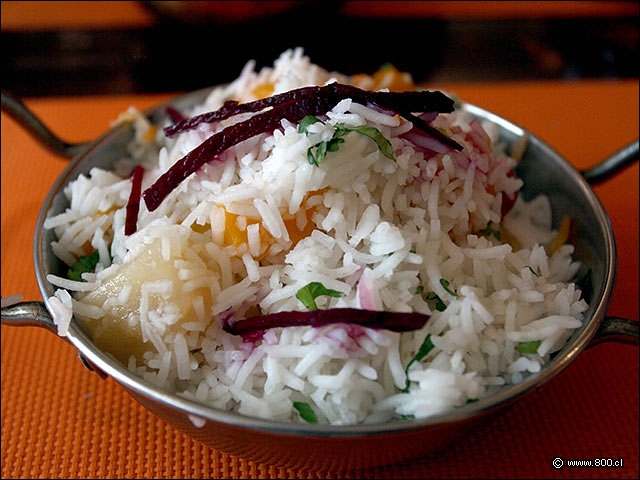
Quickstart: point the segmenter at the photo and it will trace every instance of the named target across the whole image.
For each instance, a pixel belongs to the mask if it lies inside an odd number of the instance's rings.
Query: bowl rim
[[[614,289],[617,270],[617,255],[615,239],[610,221],[602,204],[593,190],[577,169],[555,150],[526,129],[489,111],[458,99],[456,103],[457,108],[495,124],[518,137],[525,135],[557,163],[585,195],[604,233],[606,256],[604,266],[603,288],[600,296],[591,301],[597,303],[590,318],[585,318],[583,325],[564,348],[538,373],[531,375],[520,383],[456,409],[421,419],[397,420],[381,423],[342,425],[309,424],[266,419],[218,409],[161,388],[139,377],[109,354],[99,349],[79,326],[77,320],[73,317],[66,337],[89,362],[123,386],[148,400],[163,404],[194,418],[250,430],[304,437],[353,437],[391,434],[464,421],[490,413],[515,401],[525,394],[538,388],[566,368],[587,345],[596,332],[607,311]],[[58,177],[48,192],[38,215],[34,236],[34,265],[37,282],[42,298],[46,299],[53,295],[55,288],[47,281],[44,266],[43,225],[56,197],[76,173],[75,169],[90,156],[95,149],[111,141],[113,137],[125,129],[128,125],[119,125],[110,129],[91,143],[86,150],[72,159]],[[194,105],[205,98],[208,93],[221,86],[212,86],[177,96],[142,112],[149,118],[162,112],[167,107],[179,104]]]

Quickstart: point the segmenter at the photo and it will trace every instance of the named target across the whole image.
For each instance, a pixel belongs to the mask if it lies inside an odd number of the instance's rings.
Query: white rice
[[[307,402],[322,423],[340,424],[383,422],[407,416],[424,417],[447,411],[521,381],[540,371],[580,324],[588,307],[571,281],[580,265],[572,259],[573,247],[566,244],[549,256],[545,248],[555,236],[549,199],[541,196],[527,203],[519,199],[509,216],[500,219],[502,197],[518,190],[523,182],[508,176],[516,160],[486,148],[497,139],[493,126],[484,134],[461,113],[439,115],[432,123],[466,146],[465,154],[426,154],[403,136],[412,127],[408,122],[345,99],[305,134],[286,121],[272,135],[262,134],[227,150],[223,162],[212,162],[184,181],[153,213],[141,202],[137,233],[127,237],[123,230],[130,183],[126,178],[133,164],[145,166],[143,190],[204,139],[238,119],[203,126],[170,139],[157,132],[152,141],[143,140],[150,124],[133,109],[123,117],[133,121],[137,139],[112,173],[95,168],[64,189],[71,206],[63,213],[47,219],[44,226],[55,231],[54,253],[69,266],[92,249],[99,251],[98,267],[82,283],[51,274],[46,279],[59,289],[47,302],[61,335],[66,335],[72,315],[86,322],[98,338],[111,322],[121,322],[140,345],[136,352],[120,352],[120,360],[141,377],[168,390],[215,407],[276,420],[303,422],[294,402]],[[255,343],[226,333],[220,327],[222,319],[305,309],[295,294],[309,282],[319,282],[342,295],[317,297],[318,309],[348,307],[430,314],[430,319],[422,330],[402,333],[337,324],[321,328],[297,327],[270,329]],[[256,72],[251,61],[235,82],[212,91],[207,100],[184,114],[192,115],[217,109],[228,99],[255,100],[255,88],[271,84],[275,93],[350,78],[318,68],[298,49],[284,52],[272,67]],[[397,162],[383,156],[372,139],[353,132],[317,166],[309,164],[306,151],[333,136],[335,124],[375,126],[391,143]],[[503,243],[486,231],[506,228],[520,245]],[[405,372],[428,334],[434,348]],[[539,342],[536,353],[521,353],[522,342]],[[424,297],[437,294],[444,309]],[[205,424],[194,416],[196,427]]]

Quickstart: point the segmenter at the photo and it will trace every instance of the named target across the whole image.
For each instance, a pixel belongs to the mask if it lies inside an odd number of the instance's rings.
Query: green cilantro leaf
[[[413,363],[421,361],[434,347],[434,345],[431,341],[429,333],[426,337],[415,356],[410,360],[405,369],[406,381],[405,388],[401,390],[403,393],[407,393],[410,385],[410,381],[408,377],[408,373],[409,369]]]
[[[440,281],[440,283],[447,292],[452,295],[457,297],[458,295],[456,291],[449,288],[450,282],[447,280],[443,278],[441,278]]]
[[[323,123],[325,123],[316,117],[312,115],[306,115],[300,122],[298,126],[298,133],[307,133],[307,130],[309,126],[313,124],[318,122]]]
[[[318,166],[324,159],[327,153],[337,151],[342,143],[344,143],[344,136],[351,131],[359,133],[368,137],[375,141],[381,152],[387,157],[395,161],[391,144],[382,134],[379,130],[374,127],[369,126],[349,127],[345,127],[343,123],[337,123],[334,127],[334,132],[333,136],[330,140],[321,142],[307,150],[307,159],[310,164]],[[306,115],[298,125],[298,133],[307,133],[309,125],[323,121],[311,115]]]
[[[67,277],[72,280],[77,281],[83,281],[82,277],[82,273],[93,273],[99,260],[99,253],[96,249],[91,255],[87,256],[83,256],[79,257],[77,261],[70,267],[67,273]]]
[[[293,406],[299,413],[301,418],[307,422],[313,424],[317,423],[317,416],[313,409],[312,409],[308,403],[304,402],[293,402]]]
[[[541,343],[541,339],[536,341],[524,342],[519,342],[516,347],[516,350],[521,353],[525,353],[534,354],[536,353]]]
[[[318,164],[323,161],[326,156],[327,152],[327,142],[321,142],[317,147],[315,159],[316,159],[316,165],[320,165]]]
[[[393,150],[390,141],[386,139],[378,129],[374,127],[368,126],[358,126],[360,127],[347,128],[347,130],[357,132],[370,138],[374,140],[382,154],[391,160],[396,161],[395,157],[393,155]]]
[[[501,236],[499,230],[494,229],[491,225],[492,223],[490,220],[485,228],[485,229],[480,230],[480,234],[481,233],[487,237],[491,237],[492,236],[499,241],[501,241]]]
[[[446,309],[446,305],[438,295],[434,292],[428,292],[428,293],[425,297],[425,301],[430,302],[436,301],[435,302],[435,309],[440,312],[444,311]]]
[[[307,157],[308,163],[312,165],[319,166],[318,162],[317,162],[315,157],[313,153],[313,147],[309,147],[309,148],[307,151]]]
[[[311,282],[297,292],[296,296],[304,305],[309,310],[314,310],[318,308],[315,299],[320,296],[325,295],[337,298],[341,297],[343,293],[331,289],[327,289],[321,282]]]

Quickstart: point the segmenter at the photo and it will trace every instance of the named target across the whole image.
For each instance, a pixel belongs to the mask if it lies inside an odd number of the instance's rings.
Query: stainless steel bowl
[[[601,341],[614,340],[638,345],[638,322],[606,316],[615,283],[617,264],[615,240],[607,214],[589,184],[601,181],[638,158],[638,141],[634,142],[598,166],[580,173],[548,145],[519,126],[471,104],[462,103],[460,107],[476,118],[495,123],[508,152],[526,134],[530,140],[517,168],[517,174],[526,183],[521,193],[526,200],[543,193],[550,197],[555,225],[565,214],[574,219],[569,240],[575,247],[575,255],[591,272],[591,286],[585,293],[590,306],[583,326],[574,332],[568,343],[541,371],[519,384],[450,412],[428,418],[369,425],[332,426],[286,423],[266,420],[218,410],[161,389],[136,376],[110,355],[96,347],[87,328],[74,319],[65,339],[75,346],[83,363],[103,377],[110,376],[147,409],[197,440],[228,453],[249,459],[294,468],[344,470],[371,467],[398,462],[423,455],[451,441],[455,436],[480,423],[537,388],[562,371],[584,349]],[[130,125],[119,125],[88,145],[67,145],[55,137],[18,101],[3,93],[2,107],[58,154],[74,157],[52,186],[41,208],[37,221],[34,242],[34,263],[38,285],[43,299],[53,295],[55,288],[45,280],[48,273],[59,274],[64,266],[53,254],[50,246],[54,233],[43,228],[45,218],[64,211],[68,203],[62,191],[69,182],[94,167],[108,168],[121,154],[134,133]],[[2,324],[39,326],[58,332],[43,302],[25,302],[2,308]],[[204,89],[181,96],[144,113],[153,121],[159,121],[169,105],[180,110],[202,102],[211,89]]]

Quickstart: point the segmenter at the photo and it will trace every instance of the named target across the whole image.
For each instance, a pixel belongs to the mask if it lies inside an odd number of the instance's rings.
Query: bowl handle
[[[11,326],[33,326],[43,328],[57,335],[57,328],[51,316],[43,302],[35,301],[30,301],[26,302],[12,303],[1,308],[1,324]],[[91,362],[78,350],[78,357],[86,368],[96,373],[103,379],[107,377],[105,373]],[[71,343],[66,337],[59,337],[68,342]]]
[[[29,301],[12,304],[8,306],[2,306],[1,311],[1,322],[3,325],[16,326],[34,326],[43,328],[57,335],[57,328],[43,302],[33,301]]]
[[[640,158],[639,151],[639,142],[637,139],[621,149],[597,165],[587,170],[581,171],[582,175],[588,183],[593,184],[599,183],[607,179],[611,176],[619,172]]]
[[[19,124],[33,137],[40,142],[40,144],[53,153],[61,157],[72,158],[85,149],[89,144],[89,142],[71,144],[64,141],[51,132],[49,128],[32,112],[27,108],[21,100],[2,89],[1,94],[1,110],[10,116]]]
[[[606,317],[601,323],[595,335],[587,346],[589,348],[602,343],[611,341],[638,346],[640,335],[640,322],[617,317]]]

